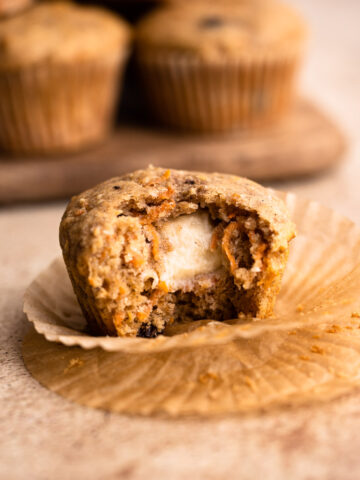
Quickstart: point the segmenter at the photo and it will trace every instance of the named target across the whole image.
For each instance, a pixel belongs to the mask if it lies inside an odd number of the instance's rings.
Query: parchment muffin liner
[[[289,110],[295,95],[295,78],[301,56],[300,52],[290,51],[278,59],[266,54],[261,58],[225,59],[210,63],[190,54],[175,52],[138,52],[137,61],[145,92],[151,111],[163,124],[183,130],[202,132],[224,132],[239,128],[249,128],[267,125],[278,120]]]
[[[57,259],[43,272],[34,281],[27,290],[25,296],[24,311],[39,333],[43,334],[49,341],[57,341],[69,346],[78,345],[86,349],[100,347],[108,351],[119,351],[139,353],[166,351],[174,348],[195,347],[225,343],[237,338],[252,339],[270,330],[283,330],[322,323],[349,321],[353,313],[360,310],[360,229],[349,220],[315,202],[299,199],[294,194],[280,194],[284,199],[298,230],[297,238],[291,244],[289,260],[286,268],[281,291],[276,303],[274,317],[261,320],[220,322],[208,320],[181,324],[169,327],[165,334],[153,339],[138,338],[100,337],[91,336],[86,333],[86,325],[76,299],[62,259]]]
[[[81,60],[70,63],[60,63],[49,61],[17,68],[0,69],[0,144],[2,148],[15,153],[33,154],[38,153],[54,153],[77,150],[99,142],[105,138],[111,126],[118,96],[121,87],[124,65],[128,54],[117,53],[107,58],[96,60]]]
[[[61,258],[56,260],[30,285],[26,293],[24,310],[38,333],[25,341],[23,351],[26,367],[45,386],[65,397],[85,405],[112,411],[146,415],[163,414],[172,416],[195,415],[211,416],[220,414],[256,412],[274,407],[328,400],[349,391],[360,384],[360,229],[350,221],[318,203],[301,199],[292,194],[280,194],[284,199],[298,230],[298,235],[292,243],[289,259],[273,318],[242,323],[238,320],[224,323],[207,320],[177,325],[155,339],[102,337],[91,337],[84,332],[85,323],[77,303]]]

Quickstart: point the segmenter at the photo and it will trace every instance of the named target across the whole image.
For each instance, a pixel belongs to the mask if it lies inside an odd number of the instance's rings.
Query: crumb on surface
[[[75,367],[79,367],[83,365],[84,363],[84,361],[77,357],[70,359],[66,368],[65,368],[63,373],[65,374]]]
[[[325,351],[323,348],[317,345],[312,345],[311,350],[312,354],[313,353],[324,355]]]
[[[333,325],[326,330],[327,333],[338,333],[342,331],[342,329],[339,325],[335,324]]]
[[[300,354],[299,359],[306,361],[309,361],[310,359],[310,357],[306,355],[301,355]]]
[[[209,371],[205,373],[199,375],[198,379],[200,383],[204,384],[209,382],[211,380],[218,380],[219,377],[218,376],[216,373]]]
[[[255,391],[255,384],[253,380],[249,377],[248,376],[244,376],[244,381],[247,386],[253,391]]]

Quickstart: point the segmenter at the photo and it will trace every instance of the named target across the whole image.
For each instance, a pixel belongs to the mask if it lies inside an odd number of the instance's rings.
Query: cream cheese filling
[[[214,228],[210,221],[209,215],[205,212],[197,212],[195,213],[181,216],[173,220],[168,221],[162,228],[161,233],[162,238],[167,241],[171,249],[164,255],[160,280],[166,283],[169,291],[174,291],[180,289],[198,276],[215,272],[222,266],[222,256],[220,247],[213,251],[210,248],[211,241]]]

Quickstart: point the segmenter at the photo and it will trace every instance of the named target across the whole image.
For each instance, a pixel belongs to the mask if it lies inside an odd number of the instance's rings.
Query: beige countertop
[[[59,253],[57,230],[64,202],[43,205],[19,206],[0,210],[0,330],[0,479],[7,479],[149,479],[221,479],[225,478],[254,479],[302,479],[353,480],[360,477],[360,395],[353,395],[325,406],[274,413],[259,417],[240,417],[212,420],[166,420],[120,416],[77,406],[42,388],[25,370],[20,353],[21,339],[27,327],[22,311],[22,296],[29,281]],[[358,26],[360,3],[356,0],[339,1],[335,0],[296,0],[296,4],[308,18],[313,31],[309,55],[301,81],[301,88],[310,98],[316,98],[345,129],[351,145],[345,163],[338,169],[320,177],[275,186],[322,202],[360,223],[360,187],[360,128],[359,117],[360,77],[360,30]]]

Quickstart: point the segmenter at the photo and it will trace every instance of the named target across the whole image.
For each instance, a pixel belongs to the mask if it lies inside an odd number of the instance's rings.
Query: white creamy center
[[[163,270],[160,279],[166,283],[171,292],[178,289],[198,275],[212,273],[221,267],[222,261],[220,249],[210,250],[211,239],[214,228],[210,222],[209,215],[204,212],[198,212],[188,215],[184,215],[177,218],[166,223],[162,229],[162,236],[168,241],[171,246],[171,251],[167,252],[163,260]]]

